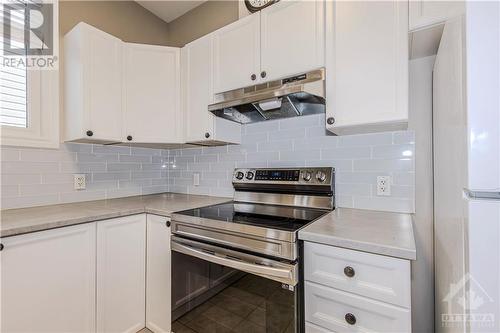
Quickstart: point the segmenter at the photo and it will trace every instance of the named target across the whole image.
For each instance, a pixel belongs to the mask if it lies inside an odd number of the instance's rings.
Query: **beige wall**
[[[169,45],[168,26],[165,22],[133,1],[62,1],[59,3],[60,21],[60,34],[62,36],[70,30],[79,22],[83,21],[97,28],[115,36],[127,42],[162,45]]]
[[[238,0],[233,1],[208,1],[197,7],[180,17],[176,19],[168,24],[169,38],[169,45],[174,46],[182,46],[198,38],[230,23],[238,20]]]

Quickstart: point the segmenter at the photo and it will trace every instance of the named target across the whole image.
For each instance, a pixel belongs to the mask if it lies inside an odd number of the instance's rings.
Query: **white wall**
[[[409,69],[410,89],[409,111],[410,117],[410,128],[415,131],[415,153],[416,157],[415,164],[416,175],[415,184],[415,197],[416,213],[414,217],[414,229],[417,251],[417,260],[412,263],[412,330],[416,333],[426,333],[434,331],[434,293],[433,226],[433,179],[432,146],[432,73],[435,56],[431,56],[410,61]]]

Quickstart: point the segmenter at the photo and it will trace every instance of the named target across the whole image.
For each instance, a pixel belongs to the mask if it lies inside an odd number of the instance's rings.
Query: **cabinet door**
[[[146,235],[146,223],[145,214],[101,221],[97,223],[97,332],[136,332],[145,327],[145,265]]]
[[[64,37],[64,72],[65,78],[64,82],[65,90],[64,102],[65,124],[65,140],[74,141],[117,142],[121,141],[122,121],[122,41],[115,37],[84,23],[80,23]]]
[[[327,119],[332,118],[326,125],[327,129],[337,134],[350,131],[355,133],[407,128],[408,111],[408,3],[401,1],[361,1],[327,1],[327,56],[326,107]]]
[[[435,24],[442,23],[451,18],[461,15],[465,13],[465,1],[440,1],[418,0],[409,2],[409,26],[410,30],[414,30],[427,27]]]
[[[218,30],[212,34],[213,38],[214,84],[214,93],[218,93],[252,85],[258,82],[260,78],[260,13],[255,13],[239,20]],[[255,80],[252,80],[252,75],[255,75]]]
[[[180,112],[180,49],[169,47],[126,43],[124,47],[124,71],[125,75],[124,84],[124,129],[122,141],[134,143],[180,143],[182,139],[182,118]],[[130,135],[131,140],[127,139]]]
[[[208,105],[212,103],[213,99],[212,88],[212,39],[210,35],[199,39],[187,45],[182,49],[181,53],[183,76],[183,110],[185,122],[186,138],[186,142],[194,142],[206,140],[205,133],[213,134],[213,127],[214,117],[208,110]]]
[[[323,67],[324,63],[325,28],[325,2],[321,0],[311,1],[299,1],[285,0],[261,10],[261,72],[266,72],[265,81],[273,80]],[[294,24],[298,24],[295,29],[290,27]]]
[[[5,332],[95,332],[95,279],[96,275],[95,256],[95,240],[96,235],[95,222],[81,225],[62,228],[5,238],[0,241],[5,246],[1,253],[1,324],[0,331]]]
[[[170,218],[153,215],[147,215],[147,246],[146,277],[146,327],[155,333],[166,332],[171,332],[171,254],[170,243],[170,227],[165,224]]]

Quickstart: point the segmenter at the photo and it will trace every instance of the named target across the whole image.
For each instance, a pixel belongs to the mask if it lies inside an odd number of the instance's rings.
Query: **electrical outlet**
[[[389,176],[378,176],[377,179],[377,196],[390,196],[391,194],[391,177]]]
[[[196,172],[194,173],[193,174],[193,186],[199,186],[200,184],[200,173]]]
[[[86,181],[85,174],[74,174],[74,189],[77,190],[84,190],[86,187]]]

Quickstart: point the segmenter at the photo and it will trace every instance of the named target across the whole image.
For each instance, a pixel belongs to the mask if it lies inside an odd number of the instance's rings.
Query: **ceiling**
[[[206,1],[196,1],[184,0],[180,1],[162,0],[134,0],[139,4],[163,20],[168,23],[172,21],[181,16],[187,12],[200,5]]]

